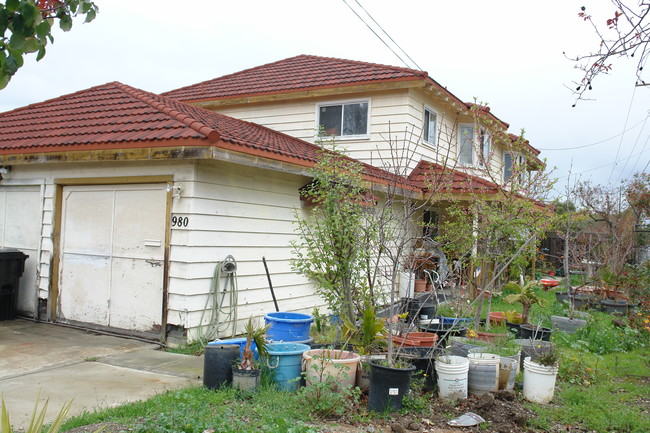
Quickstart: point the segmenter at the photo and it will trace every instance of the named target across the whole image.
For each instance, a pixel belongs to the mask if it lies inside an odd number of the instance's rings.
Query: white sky
[[[582,77],[562,53],[577,55],[595,48],[599,42],[589,25],[576,16],[583,4],[602,22],[615,12],[609,0],[560,0],[554,1],[486,0],[358,0],[373,17],[429,75],[465,102],[475,98],[490,105],[494,114],[511,125],[510,132],[526,131],[525,135],[556,170],[558,192],[563,192],[572,163],[572,173],[600,184],[615,184],[646,168],[650,157],[650,122],[644,124],[650,108],[650,87],[635,87],[634,62],[615,60],[613,74],[598,79],[590,96],[596,101],[582,101],[573,109],[574,98],[565,86]],[[95,0],[101,10],[94,22],[85,25],[78,19],[69,33],[58,32],[43,61],[29,60],[0,94],[0,112],[113,81],[158,93],[303,53],[404,66],[340,0],[242,0],[234,1],[202,0]],[[587,145],[603,141],[596,145],[574,150],[553,150]],[[345,0],[357,8],[355,0]]]

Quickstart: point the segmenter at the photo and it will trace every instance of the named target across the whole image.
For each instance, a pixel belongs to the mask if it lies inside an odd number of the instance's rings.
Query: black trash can
[[[19,291],[19,282],[24,270],[25,261],[29,256],[16,249],[6,248],[0,250],[0,321],[5,320],[13,320],[16,316]]]

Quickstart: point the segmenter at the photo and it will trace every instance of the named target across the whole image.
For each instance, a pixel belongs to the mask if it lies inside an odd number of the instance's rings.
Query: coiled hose
[[[209,293],[201,316],[200,325],[202,329],[202,336],[205,340],[210,341],[217,338],[234,336],[236,332],[237,316],[238,296],[237,277],[236,273],[237,267],[236,261],[232,255],[228,255],[223,261],[217,263],[214,270]],[[210,313],[208,324],[204,325],[205,314],[208,310]],[[221,282],[222,277],[227,278],[222,291],[221,289]]]

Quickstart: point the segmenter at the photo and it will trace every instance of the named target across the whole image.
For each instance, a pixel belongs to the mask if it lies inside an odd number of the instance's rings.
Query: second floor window
[[[428,109],[424,109],[424,126],[423,135],[424,141],[430,144],[436,144],[437,117],[436,113]]]
[[[460,143],[458,155],[458,162],[463,165],[473,165],[474,163],[473,155],[474,137],[474,127],[471,125],[460,125]]]
[[[320,105],[318,111],[319,116],[318,123],[324,134],[330,136],[363,136],[368,134],[368,102],[355,102],[351,103]]]

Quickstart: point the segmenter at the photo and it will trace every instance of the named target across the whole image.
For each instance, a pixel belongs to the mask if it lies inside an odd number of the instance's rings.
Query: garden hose
[[[237,275],[236,277],[237,263],[232,255],[228,255],[223,261],[217,263],[214,270],[209,293],[201,316],[200,325],[202,329],[202,337],[209,341],[219,338],[226,337],[230,337],[236,335],[238,297]],[[210,317],[207,325],[203,325],[206,311],[210,311]],[[226,280],[222,291],[221,287],[221,280],[224,276]]]

